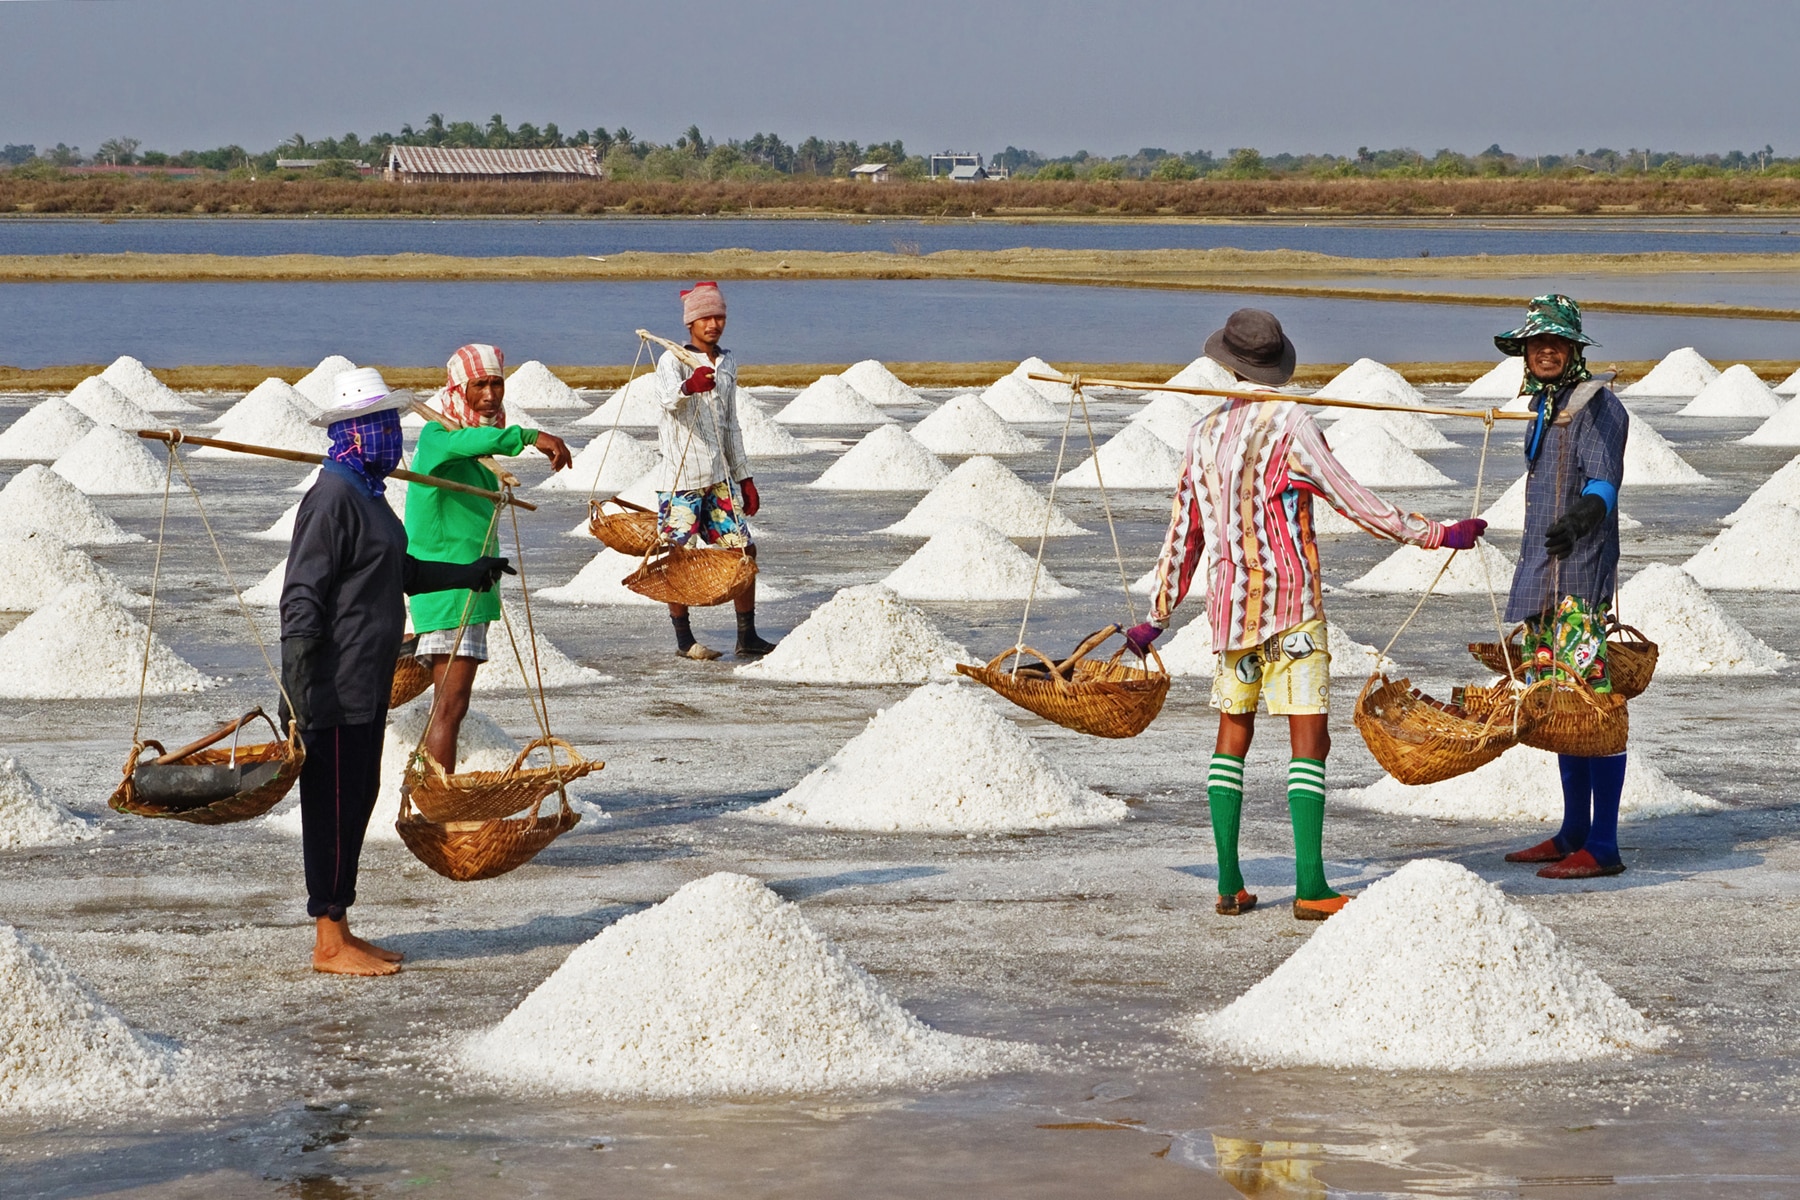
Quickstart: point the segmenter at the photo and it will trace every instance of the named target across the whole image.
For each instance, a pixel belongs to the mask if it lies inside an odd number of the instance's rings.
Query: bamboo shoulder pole
[[[288,461],[318,465],[325,460],[320,454],[189,435],[177,428],[168,430],[135,430],[140,438],[160,441],[170,445],[188,444],[215,448]],[[479,488],[456,481],[404,470],[393,470],[388,477],[478,496],[493,501],[502,501],[530,511],[536,511],[537,506],[514,496]]]
[[[713,365],[704,357],[677,343],[651,333],[644,329],[639,329],[635,332],[641,339],[661,346],[668,350],[686,365],[693,369],[697,369]]]
[[[1215,389],[1160,383],[1107,379],[1082,376],[1079,382],[1100,386],[1142,391],[1163,391],[1184,394],[1268,402],[1283,400],[1305,405],[1451,416],[1489,420],[1532,420],[1534,414],[1527,412],[1504,412],[1493,408],[1473,410],[1440,406],[1412,406],[1248,390]],[[1069,384],[1075,382],[1075,377],[1033,372],[1028,374],[1028,379]]]

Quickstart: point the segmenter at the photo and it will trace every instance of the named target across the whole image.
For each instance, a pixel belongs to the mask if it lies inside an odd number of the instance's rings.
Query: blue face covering
[[[363,482],[373,496],[381,496],[385,491],[384,478],[398,466],[404,451],[404,437],[399,414],[392,409],[335,422],[327,428],[332,444],[327,456],[329,462],[338,463]]]

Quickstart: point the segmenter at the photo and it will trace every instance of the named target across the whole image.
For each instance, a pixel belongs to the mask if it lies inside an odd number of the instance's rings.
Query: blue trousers
[[[1558,755],[1565,809],[1562,827],[1554,838],[1558,847],[1568,854],[1585,848],[1601,865],[1614,865],[1620,861],[1617,839],[1617,825],[1627,757],[1622,753],[1614,756],[1594,758]]]

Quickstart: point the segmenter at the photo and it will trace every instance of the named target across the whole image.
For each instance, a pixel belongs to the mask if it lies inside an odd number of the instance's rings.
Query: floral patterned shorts
[[[1556,612],[1526,619],[1522,642],[1524,683],[1534,683],[1552,674],[1550,665],[1554,660],[1587,681],[1596,693],[1605,694],[1613,691],[1606,662],[1606,636],[1604,616],[1596,607],[1574,596],[1564,597]]]
[[[688,546],[697,538],[701,546],[743,549],[753,544],[750,529],[741,511],[734,487],[730,482],[718,482],[700,490],[658,493],[658,513],[659,531],[668,545]]]

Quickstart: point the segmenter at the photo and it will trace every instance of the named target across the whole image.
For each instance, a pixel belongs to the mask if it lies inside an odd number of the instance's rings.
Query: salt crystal
[[[872,431],[835,462],[809,487],[828,490],[873,491],[927,491],[947,478],[950,472],[934,454],[898,426],[881,426]]]
[[[762,405],[753,398],[740,393],[738,400],[739,425],[745,453],[754,458],[791,456],[816,452],[819,448],[802,441],[773,419]]]
[[[1032,594],[1035,569],[1035,595],[1048,599],[1076,595],[1076,590],[1060,583],[1048,570],[1036,569],[1036,561],[987,524],[969,518],[941,528],[917,551],[882,581],[898,595],[911,600],[968,601],[1022,600]]]
[[[1511,585],[1513,565],[1504,554],[1484,540],[1478,542],[1474,551],[1429,550],[1413,545],[1402,545],[1363,576],[1346,585],[1347,590],[1386,593],[1421,593],[1430,585],[1447,558],[1454,552],[1456,557],[1437,584],[1434,593],[1443,595],[1496,593],[1505,596]]]
[[[841,378],[866,399],[879,406],[896,405],[918,405],[923,403],[923,398],[878,360],[869,359],[857,362],[842,373]]]
[[[146,626],[90,586],[72,585],[0,638],[0,697],[26,699],[88,699],[137,697],[147,634]],[[202,690],[212,685],[209,680],[155,637],[149,645],[149,667],[142,683],[147,694],[158,695]]]
[[[1771,675],[1786,664],[1786,656],[1763,643],[1729,615],[1707,593],[1691,575],[1666,563],[1649,563],[1620,588],[1616,608],[1658,648],[1657,675]]]
[[[1125,802],[1090,791],[1049,763],[1022,731],[970,688],[956,684],[926,684],[871,719],[867,727],[826,762],[781,796],[739,814],[748,818],[816,827],[893,832],[992,832],[1104,825],[1125,819]]]
[[[1761,485],[1735,510],[1719,520],[1722,525],[1734,525],[1766,504],[1788,504],[1800,509],[1800,456],[1796,456],[1776,471]]]
[[[644,563],[640,556],[624,554],[605,546],[568,584],[542,589],[536,593],[538,598],[551,603],[573,605],[615,605],[663,607],[662,603],[643,596],[624,587],[621,581]]]
[[[1144,427],[1178,452],[1185,452],[1193,426],[1211,411],[1210,407],[1180,393],[1165,392],[1156,394],[1131,417],[1130,424]]]
[[[1556,754],[1520,745],[1470,773],[1435,784],[1410,786],[1387,775],[1368,788],[1332,789],[1330,800],[1349,807],[1398,815],[1453,820],[1560,822],[1564,814],[1560,772]],[[1711,798],[1679,787],[1636,751],[1628,760],[1619,814],[1626,818],[1650,818],[1719,810],[1724,806]]]
[[[1381,426],[1405,448],[1416,451],[1453,448],[1455,444],[1430,421],[1416,413],[1393,411],[1371,411],[1335,410],[1344,414],[1331,428],[1329,439],[1333,444],[1349,431],[1367,426]]]
[[[477,672],[474,685],[475,692],[536,691],[540,684],[547,690],[593,685],[610,681],[610,677],[572,660],[545,636],[540,619],[536,621],[536,659],[534,663],[523,606],[503,599],[503,609],[511,630],[509,635],[506,622],[495,622],[489,632],[489,659]],[[523,675],[519,668],[523,658]]]
[[[1524,383],[1525,367],[1523,356],[1509,356],[1458,393],[1460,398],[1490,401],[1498,400],[1509,401],[1517,397]]]
[[[73,484],[43,464],[31,464],[16,474],[0,492],[0,529],[19,534],[38,532],[50,534],[71,545],[112,545],[142,542],[145,538],[125,531],[104,513]]]
[[[1800,591],[1800,510],[1781,503],[1758,509],[1754,521],[1742,521],[1724,530],[1683,564],[1683,569],[1708,590]]]
[[[291,541],[299,507],[299,501],[283,511],[269,527],[262,531],[245,535],[253,539],[287,543]]]
[[[1418,406],[1424,403],[1424,396],[1396,371],[1382,363],[1365,357],[1359,359],[1334,377],[1319,390],[1318,395],[1334,399],[1365,400]]]
[[[1385,427],[1377,422],[1358,422],[1344,428],[1350,422],[1348,418],[1335,426],[1327,439],[1333,454],[1358,482],[1369,488],[1450,486],[1454,481],[1401,444]]]
[[[0,535],[0,557],[4,558],[7,567],[0,574],[0,612],[32,612],[50,602],[67,587],[78,584],[88,586],[110,601],[130,606],[148,605],[147,599],[132,592],[116,577],[96,564],[90,557],[49,534],[33,532],[18,536]]]
[[[1720,372],[1691,346],[1670,352],[1642,379],[1618,392],[1623,397],[1693,397],[1720,376]]]
[[[1554,933],[1492,885],[1458,864],[1424,858],[1373,884],[1301,945],[1281,966],[1224,1010],[1195,1019],[1187,1032],[1221,1058],[1261,1065],[1437,1071],[1503,1068],[1610,1057],[1662,1046],[1673,1034],[1652,1024],[1560,945]]]
[[[934,453],[945,455],[1005,455],[1026,453],[1038,449],[1038,444],[1012,429],[980,397],[973,394],[963,394],[952,398],[922,420],[911,432],[914,437]]]
[[[1067,408],[1060,409],[1029,383],[1016,375],[1008,375],[1002,377],[981,393],[980,398],[1003,420],[1010,423],[1040,423],[1063,422]]]
[[[66,402],[96,422],[124,429],[135,430],[157,427],[158,422],[155,416],[120,392],[102,376],[92,376],[83,381],[66,396]]]
[[[1182,468],[1182,456],[1143,424],[1131,422],[1101,446],[1100,450],[1060,477],[1059,486],[1077,488],[1142,489],[1172,492],[1179,479]]]
[[[537,486],[537,490],[609,494],[617,492],[655,467],[660,457],[655,448],[638,441],[622,431],[607,430],[596,437],[576,454],[570,467],[552,474]]]
[[[1074,399],[1072,387],[1068,384],[1051,380],[1031,379],[1032,374],[1062,374],[1040,357],[1029,356],[1015,367],[1010,375],[1024,382],[1062,412]]]
[[[1202,355],[1165,381],[1166,385],[1222,390],[1232,390],[1241,386],[1233,372],[1209,357]],[[1146,399],[1156,398],[1162,395],[1180,393],[1164,393],[1150,392]]]
[[[268,377],[260,383],[218,417],[204,424],[216,429],[246,427],[249,423],[267,419],[260,414],[290,406],[309,420],[316,416],[320,410],[306,395],[277,377]]]
[[[654,908],[626,916],[577,949],[498,1025],[471,1039],[461,1053],[465,1065],[520,1089],[666,1100],[826,1093],[865,1094],[880,1089],[925,1086],[1027,1065],[1037,1058],[1026,1046],[939,1033],[924,1025],[807,922],[798,908],[748,876],[720,872],[687,884]]]
[[[349,358],[334,354],[326,357],[315,367],[293,385],[315,409],[323,409],[335,403],[337,374],[357,368]]]
[[[1728,368],[1699,392],[1677,415],[1684,416],[1738,417],[1771,417],[1781,408],[1781,400],[1747,365],[1737,364]]]
[[[634,377],[591,413],[572,423],[578,426],[610,426],[618,425],[636,427],[658,425],[663,411],[661,404],[661,387],[655,374],[651,372]]]
[[[278,380],[267,381],[238,404],[219,425],[218,439],[253,445],[322,454],[330,450],[330,439],[326,430],[312,424],[315,413],[303,400],[290,399],[282,389],[292,391]],[[194,452],[195,457],[244,459],[244,453],[204,446]],[[281,385],[277,388],[269,387],[270,382]]]
[[[1009,537],[1039,536],[1045,532],[1047,512],[1049,536],[1069,536],[1089,533],[1029,485],[990,456],[977,456],[963,462],[929,493],[899,522],[884,529],[884,533],[908,536],[928,536],[945,527],[975,518]]]
[[[0,850],[71,844],[96,837],[103,831],[100,827],[74,815],[64,806],[47,796],[15,758],[0,760]],[[4,1093],[7,1071],[0,1071],[0,1094]],[[0,1100],[0,1112],[6,1108],[5,1100]]]
[[[140,361],[128,355],[119,357],[100,374],[103,378],[132,402],[141,408],[153,412],[187,412],[198,411],[196,406],[184,400],[160,380]]]
[[[61,398],[51,397],[38,403],[0,434],[0,461],[54,461],[95,427],[95,421]]]
[[[586,403],[577,392],[559,378],[544,364],[537,360],[529,360],[518,367],[506,379],[504,399],[507,408],[532,409],[578,409],[586,407]]]
[[[1797,369],[1772,389],[1779,395],[1793,396],[1800,393],[1800,369]]]
[[[1800,446],[1800,403],[1788,400],[1780,409],[1770,416],[1750,434],[1740,440],[1741,445]]]
[[[129,433],[109,425],[96,425],[75,445],[58,457],[51,469],[88,495],[138,495],[160,493],[165,489],[167,468],[146,449],[142,440]]]
[[[813,612],[779,642],[776,649],[761,660],[736,667],[735,673],[746,678],[814,683],[921,683],[930,678],[953,675],[956,663],[972,661],[966,649],[945,637],[924,613],[881,584],[845,588]]]
[[[806,387],[773,418],[781,424],[868,425],[891,423],[893,419],[859,393],[839,376],[827,374]]]
[[[1679,456],[1670,444],[1644,419],[1631,420],[1625,452],[1623,484],[1627,486],[1648,486],[1695,485],[1707,483],[1708,479]]]

